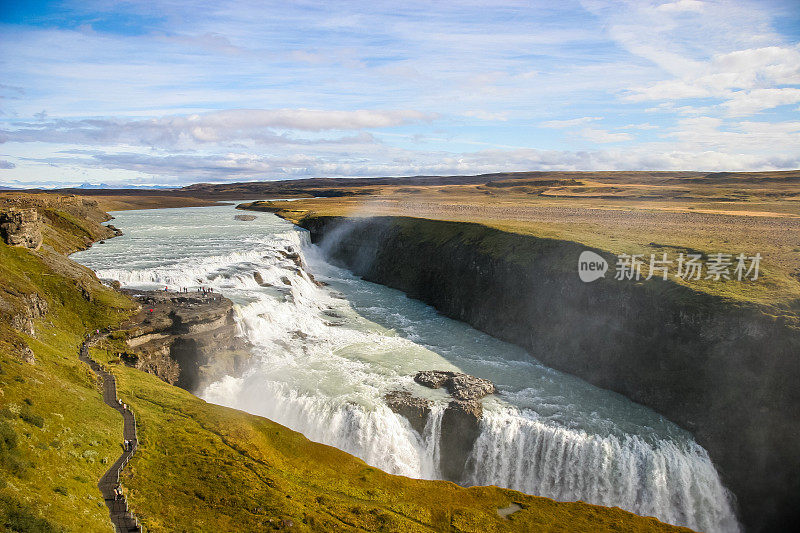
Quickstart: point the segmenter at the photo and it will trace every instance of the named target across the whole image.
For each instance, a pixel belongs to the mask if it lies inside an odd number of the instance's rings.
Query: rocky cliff
[[[238,372],[249,353],[242,340],[237,337],[231,301],[219,296],[210,297],[197,294],[146,292],[136,294],[142,310],[128,325],[129,344],[122,353],[129,364],[155,374],[166,381],[192,391],[219,377]],[[27,249],[49,269],[71,280],[76,292],[84,302],[90,303],[110,289],[99,282],[91,270],[69,260],[64,254],[87,248],[94,242],[121,235],[122,231],[110,224],[101,224],[114,218],[99,209],[97,202],[74,195],[39,195],[15,194],[0,196],[0,237],[11,249],[5,251],[20,256]],[[0,319],[22,335],[5,338],[19,358],[35,364],[35,357],[24,337],[37,337],[36,325],[48,317],[53,295],[44,295],[28,272],[27,278],[6,276],[12,281],[0,285]],[[58,304],[65,305],[65,297],[59,295]]]
[[[250,355],[247,344],[237,333],[232,301],[221,296],[196,293],[176,293],[160,291],[130,291],[125,291],[137,300],[141,306],[140,312],[126,325],[125,338],[126,350],[118,355],[126,364],[156,375],[168,383],[177,385],[191,392],[199,390],[210,383],[227,375],[236,375],[241,372]]]
[[[797,309],[775,310],[707,295],[668,281],[633,282],[604,279],[584,284],[577,276],[577,257],[586,248],[576,243],[508,233],[475,224],[394,217],[347,219],[332,217],[308,217],[300,222],[334,262],[338,262],[368,280],[394,287],[437,308],[443,314],[463,321],[498,338],[518,344],[546,364],[622,394],[657,411],[691,431],[710,454],[728,487],[736,494],[743,522],[753,531],[782,529],[800,518],[800,454],[797,450],[800,433],[800,332]],[[595,249],[613,265],[616,257]]]
[[[43,239],[41,229],[42,223],[38,212],[32,208],[26,209],[10,209],[0,212],[0,235],[5,243],[14,246],[22,246],[32,249],[38,249],[41,245]]]

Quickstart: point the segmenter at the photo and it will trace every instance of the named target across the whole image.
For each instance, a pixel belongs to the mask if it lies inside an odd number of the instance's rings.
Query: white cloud
[[[470,110],[463,113],[464,116],[475,118],[482,120],[491,121],[508,121],[508,113],[504,112],[490,112],[483,110]]]
[[[664,12],[699,12],[703,11],[704,3],[698,0],[679,0],[674,2],[665,3],[658,6],[657,10]]]
[[[159,35],[155,38],[163,43],[185,45],[189,47],[203,49],[213,52],[220,52],[226,54],[236,55],[249,52],[249,51],[241,47],[235,46],[226,36],[211,32],[208,32],[201,35]]]
[[[595,143],[612,143],[628,141],[633,139],[633,136],[624,132],[611,132],[607,130],[596,128],[583,128],[577,133],[582,137]]]
[[[781,6],[777,3],[769,7],[753,2],[679,0],[665,3],[643,2],[629,2],[625,11],[599,0],[584,0],[586,6],[609,25],[609,35],[615,42],[635,56],[650,62],[661,71],[647,82],[630,86],[619,93],[628,103],[651,102],[665,103],[696,99],[707,99],[703,106],[719,106],[718,111],[737,116],[745,116],[786,103],[794,103],[792,92],[800,82],[800,48],[796,40],[788,41],[773,30],[773,19],[781,16]],[[784,9],[792,10],[788,3]]]
[[[800,102],[800,88],[773,88],[771,89],[758,89],[750,91],[741,91],[734,93],[733,97],[721,105],[727,109],[727,114],[733,117],[748,116],[763,110],[794,103]]]
[[[296,153],[285,155],[261,155],[244,152],[232,152],[216,155],[187,154],[161,155],[150,153],[112,153],[66,154],[60,158],[48,158],[41,163],[54,164],[58,168],[76,168],[97,169],[102,177],[113,171],[133,173],[138,176],[149,175],[154,183],[181,183],[203,181],[238,181],[248,179],[286,179],[304,177],[345,176],[397,176],[427,174],[465,174],[504,171],[549,170],[683,170],[688,169],[712,171],[797,168],[800,164],[800,155],[743,154],[717,149],[713,146],[693,147],[632,148],[623,150],[571,151],[525,149],[505,150],[495,149],[464,153],[401,150],[382,147],[384,157],[365,157],[361,154],[351,154],[347,157],[328,158],[317,153]]]
[[[352,130],[389,127],[435,119],[436,115],[409,110],[391,111],[370,110],[342,111],[295,109],[261,110],[256,109],[236,109],[199,114],[170,116],[143,120],[105,118],[99,119],[67,120],[62,119],[29,123],[15,123],[12,128],[0,131],[8,142],[48,142],[82,144],[122,144],[161,147],[187,147],[196,144],[216,143],[223,144],[246,141],[267,144],[301,144],[309,142],[275,130],[294,130],[310,132]],[[341,138],[331,142],[342,142]]]
[[[694,117],[680,120],[677,128],[667,136],[679,142],[670,149],[685,151],[694,149],[699,151],[710,150],[721,153],[752,155],[754,159],[764,158],[769,160],[792,159],[800,155],[795,147],[800,146],[800,121],[768,122],[746,121],[730,125],[721,119],[713,117]]]
[[[563,120],[553,120],[540,123],[540,127],[561,129],[564,128],[571,128],[602,119],[602,117],[582,117],[578,118]]]
[[[161,122],[180,126],[239,130],[272,127],[310,131],[335,130],[348,130],[370,128],[381,128],[435,119],[437,115],[410,110],[389,111],[373,110],[339,111],[304,109],[276,109],[272,110],[254,109],[236,109],[183,117],[165,118]]]
[[[648,123],[635,123],[631,124],[627,124],[619,129],[627,130],[631,129],[640,130],[655,130],[660,128],[655,125]]]
[[[713,93],[709,89],[691,81],[683,80],[669,80],[656,83],[646,87],[633,88],[625,98],[632,102],[654,101],[665,100],[677,100],[695,98],[703,98],[713,96]]]
[[[627,97],[632,101],[659,100],[677,100],[681,99],[713,97],[725,100],[734,99],[741,90],[780,90],[773,87],[780,85],[800,84],[800,50],[795,47],[778,47],[774,46],[755,49],[748,49],[717,55],[707,61],[701,69],[688,71],[680,78],[662,81],[648,86],[633,89]]]

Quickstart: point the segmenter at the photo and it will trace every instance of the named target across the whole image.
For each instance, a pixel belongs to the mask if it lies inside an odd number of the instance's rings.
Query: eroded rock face
[[[248,344],[237,334],[232,301],[218,295],[211,296],[194,293],[175,293],[159,291],[127,291],[138,300],[142,308],[129,327],[126,341],[131,353],[119,354],[123,361],[130,365],[156,375],[165,381],[193,392],[226,375],[236,375],[241,372],[250,356]]]
[[[21,358],[24,362],[32,365],[36,364],[36,360],[35,355],[29,346],[25,346],[21,352]]]
[[[480,422],[483,414],[481,402],[477,400],[453,400],[448,405],[443,415],[441,426],[441,442],[440,467],[442,475],[445,479],[457,482],[461,480],[463,476],[467,460],[480,433]]]
[[[396,413],[401,415],[408,419],[414,429],[420,434],[422,434],[427,423],[431,410],[429,401],[425,399],[416,397],[407,391],[393,391],[383,396],[389,408]]]
[[[299,222],[334,263],[346,267],[365,280],[390,286],[434,307],[444,315],[462,321],[501,340],[518,345],[554,369],[576,375],[594,385],[614,391],[651,408],[692,432],[700,445],[707,449],[726,486],[735,493],[744,523],[753,530],[779,530],[782,523],[795,524],[800,506],[800,460],[794,436],[800,434],[800,395],[796,384],[800,381],[800,331],[796,311],[774,314],[775,308],[724,299],[675,284],[668,290],[650,290],[650,283],[583,283],[575,274],[574,263],[563,258],[579,256],[586,248],[583,244],[510,233],[465,223],[396,217],[352,218],[310,216]],[[482,246],[484,242],[502,243],[508,253]],[[764,364],[765,349],[769,354],[769,364]],[[530,257],[530,262],[513,258]]]
[[[414,378],[415,382],[428,387],[436,389],[445,387],[452,396],[459,400],[477,400],[495,392],[496,390],[494,385],[491,381],[462,373],[447,371],[422,371],[417,373]]]
[[[12,209],[14,208],[0,212],[0,233],[5,243],[14,246],[23,246],[30,249],[38,249],[42,243],[42,223],[38,212],[34,209]]]
[[[11,321],[11,326],[15,329],[30,335],[35,335],[34,324],[34,320],[45,316],[48,310],[48,305],[45,299],[40,296],[36,293],[31,293],[23,297],[24,308],[23,313],[12,316]]]

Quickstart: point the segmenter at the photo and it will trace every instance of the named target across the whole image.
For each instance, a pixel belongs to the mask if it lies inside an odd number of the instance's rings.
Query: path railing
[[[135,453],[138,445],[136,418],[132,411],[116,396],[116,378],[101,365],[89,357],[88,349],[90,344],[101,338],[100,334],[89,337],[82,343],[79,354],[80,360],[88,364],[91,368],[103,380],[103,398],[105,403],[119,412],[123,418],[123,428],[124,452],[105,473],[98,482],[98,487],[104,497],[105,503],[109,510],[111,521],[118,533],[126,533],[141,532],[142,528],[138,520],[130,511],[120,483],[120,477],[123,470]]]

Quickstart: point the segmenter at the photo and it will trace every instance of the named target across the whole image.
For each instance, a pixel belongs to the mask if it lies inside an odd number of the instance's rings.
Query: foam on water
[[[426,389],[412,382],[414,372],[427,369],[459,370],[495,381],[501,393],[485,400],[481,432],[462,481],[466,484],[494,484],[567,501],[578,500],[613,506],[703,531],[738,531],[730,499],[706,453],[690,435],[653,412],[622,397],[545,367],[520,349],[483,334],[393,290],[363,281],[325,262],[305,233],[267,213],[250,222],[234,221],[231,206],[117,213],[115,224],[127,234],[72,257],[97,271],[100,278],[117,279],[125,286],[142,288],[211,286],[235,302],[240,332],[254,345],[254,365],[241,377],[226,377],[199,393],[206,400],[260,414],[305,434],[310,439],[338,447],[385,471],[421,478],[439,478],[441,416],[448,399],[443,391]],[[384,404],[383,394],[402,388],[434,401],[433,412],[421,436]],[[310,276],[328,284],[319,287]],[[292,257],[301,254],[300,266]]]

